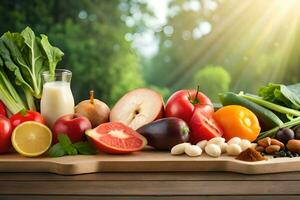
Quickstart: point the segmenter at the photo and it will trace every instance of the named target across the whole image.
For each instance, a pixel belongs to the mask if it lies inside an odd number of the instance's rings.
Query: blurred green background
[[[61,49],[65,54],[63,61],[59,64],[59,68],[67,68],[73,71],[72,87],[76,102],[88,98],[88,90],[94,89],[98,98],[112,105],[127,91],[139,87],[149,87],[161,92],[165,99],[173,92],[182,88],[196,88],[198,84],[202,91],[215,101],[219,92],[231,90],[237,92],[241,90],[256,93],[259,87],[269,82],[275,82],[287,84],[298,82],[300,78],[300,1],[296,0],[62,0],[1,0],[0,9],[0,34],[9,31],[20,31],[29,25],[36,33],[43,33],[49,36],[50,42]]]

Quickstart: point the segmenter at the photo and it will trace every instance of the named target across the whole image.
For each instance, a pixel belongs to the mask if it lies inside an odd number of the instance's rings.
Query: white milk
[[[43,87],[43,91],[41,101],[41,114],[45,117],[47,124],[50,128],[52,128],[56,120],[60,117],[66,114],[70,114],[74,113],[74,99],[70,88],[70,84],[69,82],[61,81],[55,81],[53,82],[49,82],[45,83]]]

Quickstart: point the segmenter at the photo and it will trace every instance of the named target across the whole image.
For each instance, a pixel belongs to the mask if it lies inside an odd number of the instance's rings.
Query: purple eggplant
[[[172,117],[168,118],[166,118],[160,119],[145,125],[136,130],[137,132],[141,134],[147,139],[148,143],[148,145],[153,147],[159,150],[169,150],[174,146],[180,143],[187,142],[189,139],[189,128],[185,121],[182,120],[178,118]]]

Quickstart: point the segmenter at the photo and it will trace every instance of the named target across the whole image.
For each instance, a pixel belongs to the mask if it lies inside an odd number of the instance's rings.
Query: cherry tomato
[[[10,121],[13,127],[14,128],[18,126],[20,124],[27,121],[33,121],[38,122],[44,124],[45,124],[45,120],[43,116],[39,113],[34,111],[28,110],[26,111],[22,111],[13,115],[10,117]]]
[[[7,117],[7,113],[6,108],[3,102],[0,100],[0,115],[2,115],[6,117]]]
[[[189,123],[195,109],[195,107],[199,108],[200,112],[205,115],[205,116],[210,117],[214,111],[213,105],[209,98],[202,93],[197,90],[192,89],[194,90],[180,90],[176,92],[169,98],[167,102],[165,111],[166,117],[176,117],[182,119],[186,122]]]
[[[214,120],[212,117],[209,117],[209,118],[202,114],[201,110],[196,108],[191,119],[189,123],[190,131],[191,129],[190,136],[190,142],[193,144],[195,144],[201,140],[209,140],[215,137],[221,137],[223,134],[222,130]]]
[[[0,153],[7,153],[9,150],[11,146],[11,136],[13,128],[11,124],[9,119],[4,116],[0,115]]]
[[[261,129],[259,123],[258,119],[254,113],[248,109],[244,107],[236,105],[231,105],[223,107],[222,108],[215,112],[213,116],[216,121],[221,127],[224,133],[223,136],[227,141],[234,137],[239,137],[243,139],[246,139],[252,142],[256,139],[259,134]]]

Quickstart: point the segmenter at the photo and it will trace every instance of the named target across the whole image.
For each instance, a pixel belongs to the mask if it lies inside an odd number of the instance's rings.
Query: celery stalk
[[[1,99],[9,111],[13,114],[14,114],[25,108],[26,108],[22,100],[13,86],[10,82],[8,78],[2,70],[0,65],[0,101]]]
[[[29,90],[24,89],[25,96],[27,101],[27,105],[30,110],[35,111],[36,111],[36,107],[35,105],[34,98]]]

